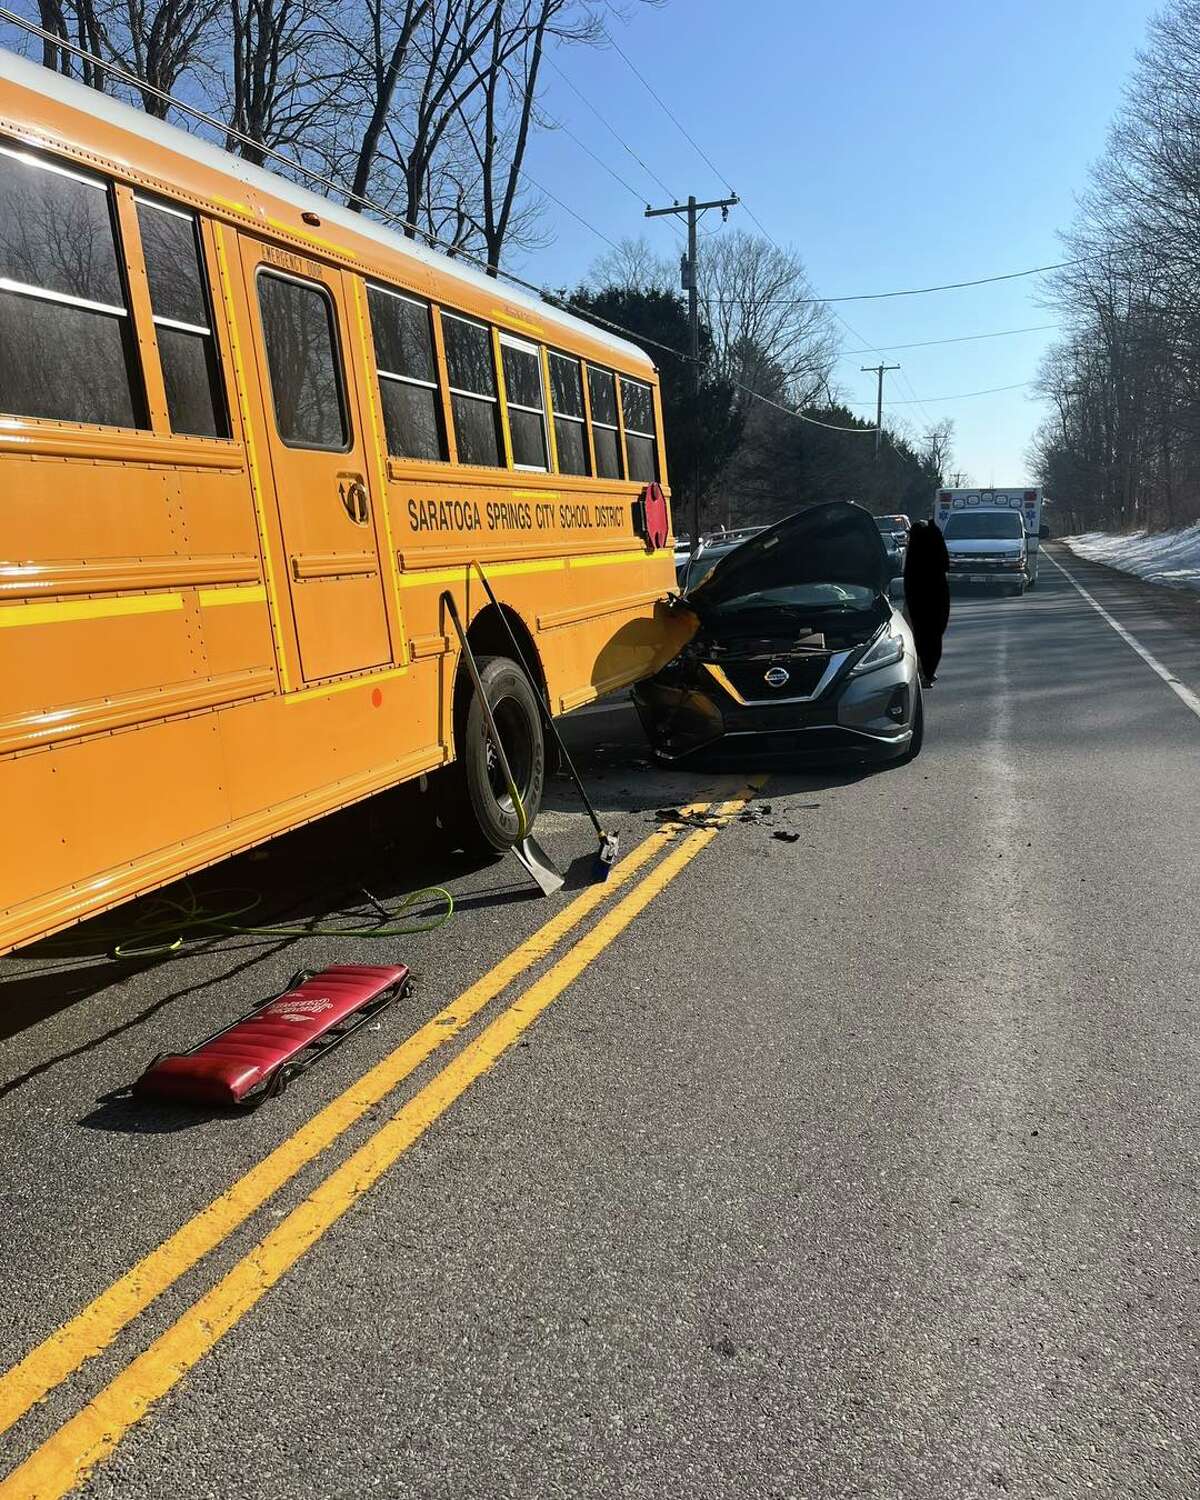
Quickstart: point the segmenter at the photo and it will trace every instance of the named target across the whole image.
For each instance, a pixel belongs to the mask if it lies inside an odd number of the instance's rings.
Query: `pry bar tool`
[[[598,837],[599,846],[593,871],[596,880],[606,880],[619,855],[619,839],[617,833],[604,830],[556,724],[548,704],[540,691],[535,677],[505,613],[499,603],[480,563],[473,559],[471,565],[477,573],[489,601],[500,618],[513,647],[516,659],[524,671],[539,705],[545,724],[552,734],[567,770],[577,789],[582,803]]]
[[[454,626],[463,656],[473,683],[518,821],[518,839],[511,847],[514,855],[545,896],[550,896],[562,888],[565,878],[531,833],[528,815],[516,784],[476,662],[451,593],[447,589],[441,597]]]

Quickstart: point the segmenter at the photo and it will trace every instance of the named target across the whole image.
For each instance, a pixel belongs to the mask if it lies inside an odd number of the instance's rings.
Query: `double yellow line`
[[[717,822],[696,829],[675,844],[681,826],[673,823],[647,837],[614,868],[607,883],[589,887],[297,1132],[0,1378],[0,1436],[90,1359],[102,1353],[125,1327],[446,1042],[459,1034],[495,996],[556,948],[560,941],[618,889],[674,842],[675,847],[535,981],[166,1331],[0,1483],[0,1500],[58,1500],[77,1486],[119,1443],[127,1431],[200,1360],[474,1082],[491,1068],[533,1022],[716,836],[722,823],[738,813],[754,791],[747,786],[720,804]],[[684,811],[706,813],[712,804],[699,802]]]

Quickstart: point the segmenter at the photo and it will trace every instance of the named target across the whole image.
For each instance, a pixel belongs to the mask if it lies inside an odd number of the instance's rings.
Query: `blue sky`
[[[819,6],[802,0],[669,0],[659,8],[636,6],[616,38],[724,176],[715,177],[614,50],[558,49],[554,61],[674,194],[716,198],[732,185],[777,241],[801,252],[817,292],[831,296],[963,280],[1044,264],[1062,258],[1056,232],[1069,223],[1090,162],[1098,155],[1155,3],[1150,0],[924,0]],[[1026,389],[948,402],[930,399],[1030,380],[1051,332],[897,352],[903,377],[888,376],[887,397],[925,403],[891,407],[921,430],[933,419],[954,418],[956,463],[977,483],[1019,483],[1026,478],[1025,452],[1042,410]],[[1053,313],[1037,304],[1040,277],[930,296],[839,305],[842,316],[868,344],[904,344],[1053,322]],[[543,132],[532,145],[527,166],[538,183],[615,240],[644,234],[665,253],[676,254],[669,220],[644,221],[637,200],[561,132]],[[574,285],[607,246],[552,202],[544,220],[552,245],[511,259],[510,265],[546,285]],[[666,195],[550,67],[544,106],[627,180],[641,198],[660,204]],[[853,401],[873,403],[875,377],[858,373],[878,355],[839,360],[842,388]],[[730,222],[756,228],[743,210],[733,209]],[[716,215],[704,225],[720,233]]]

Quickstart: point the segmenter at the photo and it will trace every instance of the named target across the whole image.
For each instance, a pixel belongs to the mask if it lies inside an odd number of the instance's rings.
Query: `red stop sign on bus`
[[[636,528],[646,541],[650,550],[655,551],[665,546],[669,535],[669,518],[667,500],[658,482],[652,482],[645,487],[637,503],[638,514]]]

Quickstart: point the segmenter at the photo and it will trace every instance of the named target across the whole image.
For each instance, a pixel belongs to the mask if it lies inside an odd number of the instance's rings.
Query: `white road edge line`
[[[1047,552],[1046,557],[1067,579],[1077,591],[1097,612],[1106,622],[1176,694],[1180,699],[1196,716],[1200,718],[1200,697],[1169,671],[1083,587],[1066,568]]]

